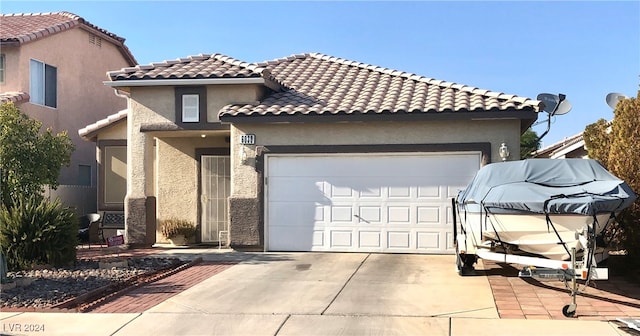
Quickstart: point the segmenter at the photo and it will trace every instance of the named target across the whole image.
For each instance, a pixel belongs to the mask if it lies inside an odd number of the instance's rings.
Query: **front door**
[[[219,237],[225,240],[228,235],[228,199],[230,195],[230,156],[226,155],[203,155],[201,158],[201,202],[202,216],[201,221],[202,225],[201,236],[202,243],[211,242],[219,242]]]

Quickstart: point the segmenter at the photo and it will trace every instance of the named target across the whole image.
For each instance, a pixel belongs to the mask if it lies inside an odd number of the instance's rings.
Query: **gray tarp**
[[[586,159],[529,159],[527,160],[506,162],[490,164],[480,169],[472,181],[458,196],[458,203],[475,203],[484,205],[489,211],[522,211],[538,213],[545,213],[545,202],[548,202],[546,212],[558,214],[576,214],[591,215],[598,213],[619,211],[631,205],[637,196],[626,183],[609,173],[598,161]]]

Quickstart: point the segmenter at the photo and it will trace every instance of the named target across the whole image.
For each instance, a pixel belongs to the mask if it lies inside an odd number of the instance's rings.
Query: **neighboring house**
[[[554,159],[569,158],[588,158],[588,155],[582,133],[570,136],[556,143],[538,150],[532,153],[532,158],[550,158]]]
[[[60,185],[67,185],[95,187],[97,183],[96,147],[94,143],[83,141],[78,134],[78,129],[127,107],[127,100],[115,95],[113,89],[103,85],[105,73],[109,70],[136,65],[136,61],[124,43],[125,39],[91,24],[79,16],[66,12],[23,14],[4,14],[0,16],[0,102],[12,101],[27,115],[42,122],[45,128],[51,127],[54,132],[67,131],[75,147],[70,166],[62,169],[59,179]],[[91,193],[93,201],[90,208],[79,211],[95,211],[95,188]]]
[[[106,84],[129,96],[128,109],[79,131],[83,138],[98,142],[101,175],[100,194],[107,195],[102,206],[122,206],[126,211],[126,241],[133,245],[151,244],[157,239],[160,220],[175,217],[198,223],[197,242],[216,243],[228,236],[231,245],[260,247],[270,251],[342,251],[432,253],[452,253],[451,198],[470,181],[480,166],[500,160],[498,149],[504,142],[513,154],[519,152],[520,135],[536,120],[540,102],[315,53],[292,56],[260,63],[245,63],[220,54],[202,55],[109,72]],[[127,171],[125,188],[122,174],[125,165]]]

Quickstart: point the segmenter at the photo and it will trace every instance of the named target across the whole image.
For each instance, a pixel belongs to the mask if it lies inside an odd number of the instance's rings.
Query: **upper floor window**
[[[5,54],[0,54],[0,83],[4,83],[5,81]]]
[[[202,86],[194,86],[192,87],[177,87],[175,90],[176,114],[176,123],[184,128],[198,128],[200,123],[204,123],[207,121],[206,100],[206,88]]]
[[[42,105],[54,108],[57,108],[57,68],[36,60],[30,59],[30,102],[36,104]]]
[[[199,122],[199,94],[182,94],[182,122]]]

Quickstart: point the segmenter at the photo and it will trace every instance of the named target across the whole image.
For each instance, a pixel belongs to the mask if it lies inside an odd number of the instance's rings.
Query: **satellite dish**
[[[568,113],[572,108],[572,106],[569,100],[565,99],[561,101],[557,107],[555,113],[551,114],[554,115],[562,115]]]
[[[613,92],[606,95],[606,102],[608,106],[615,110],[616,107],[618,102],[627,98],[626,96],[620,93],[617,93]]]
[[[566,99],[566,95],[562,94],[557,95],[553,94],[546,93],[542,93],[537,96],[537,100],[542,101],[544,105],[543,111],[547,112],[551,116],[558,115],[562,115],[567,113],[571,110],[572,106],[570,102]]]
[[[559,102],[559,98],[557,95],[546,93],[542,93],[537,96],[537,100],[542,101],[544,104],[543,112],[544,111],[548,113],[552,113],[555,109]]]

